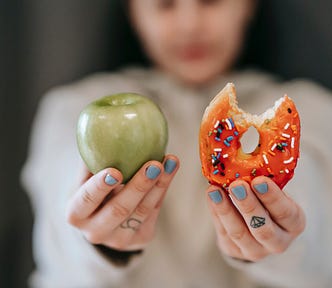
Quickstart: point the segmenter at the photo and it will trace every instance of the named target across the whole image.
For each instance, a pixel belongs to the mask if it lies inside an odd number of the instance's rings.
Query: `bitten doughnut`
[[[211,184],[215,184],[227,190],[230,183],[237,179],[242,179],[249,182],[256,176],[264,175],[270,177],[282,189],[293,176],[299,155],[300,133],[300,122],[299,115],[293,101],[286,95],[275,102],[274,107],[269,109],[259,116],[250,114],[239,108],[237,104],[235,87],[233,83],[228,83],[222,91],[214,98],[206,109],[203,116],[201,124],[199,137],[200,155],[203,175],[208,179]],[[244,153],[242,149],[240,139],[250,126],[255,127],[259,134],[259,143],[254,151],[248,154]]]

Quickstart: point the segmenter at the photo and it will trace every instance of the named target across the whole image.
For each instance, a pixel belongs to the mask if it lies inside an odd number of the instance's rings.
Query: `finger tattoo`
[[[264,217],[254,216],[251,218],[250,225],[253,228],[258,228],[264,225],[265,223],[265,219]]]
[[[135,218],[130,218],[128,219],[119,226],[122,228],[127,229],[131,229],[135,231],[137,231],[139,227],[142,222],[139,220]]]

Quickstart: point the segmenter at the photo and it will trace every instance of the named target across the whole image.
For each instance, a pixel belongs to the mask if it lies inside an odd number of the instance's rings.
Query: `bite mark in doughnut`
[[[233,83],[228,83],[222,91],[214,98],[206,109],[201,124],[199,137],[200,155],[203,175],[208,179],[211,184],[217,185],[227,190],[231,182],[237,179],[242,179],[249,182],[255,177],[262,175],[270,177],[282,189],[293,176],[299,155],[300,133],[300,122],[299,115],[293,101],[286,95],[275,102],[274,107],[269,109],[261,115],[252,115],[239,108],[237,104],[235,87]],[[256,127],[259,134],[259,143],[256,148],[252,153],[245,153],[242,149],[240,139],[250,126]]]

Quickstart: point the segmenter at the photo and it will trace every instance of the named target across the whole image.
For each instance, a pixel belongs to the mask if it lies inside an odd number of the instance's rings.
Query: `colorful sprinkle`
[[[217,137],[215,137],[215,140],[219,142],[221,141],[221,139]]]
[[[279,173],[282,174],[284,173],[284,170],[280,170]]]
[[[293,116],[293,118],[296,118],[298,115],[298,113],[295,113]]]
[[[229,118],[229,120],[231,124],[232,128],[236,127],[235,126],[235,125],[232,118]]]
[[[227,130],[231,130],[232,129],[232,125],[229,119],[228,118],[226,119],[225,120],[227,124],[229,129]]]
[[[268,153],[273,156],[275,156],[275,153],[269,150]]]
[[[288,123],[284,126],[284,130],[287,130],[289,128],[290,124]]]
[[[227,142],[231,142],[234,138],[233,136],[229,136],[226,138]]]
[[[277,144],[275,142],[271,148],[271,151],[275,151],[274,150],[277,146]]]
[[[279,137],[280,140],[285,141],[288,139],[284,137]]]
[[[288,159],[283,161],[284,164],[288,164],[292,162],[294,159],[295,158],[291,157]]]
[[[239,135],[238,131],[234,131],[234,135],[237,136]]]
[[[222,148],[214,148],[214,151],[217,152],[221,152],[222,150]]]
[[[223,157],[224,158],[228,158],[229,155],[228,154],[224,154]]]
[[[224,140],[224,144],[228,147],[230,147],[230,143],[226,140]]]
[[[289,145],[285,142],[283,142],[280,144],[284,147],[285,147]]]
[[[291,139],[291,148],[294,148],[295,139],[293,136]]]
[[[266,154],[263,154],[262,156],[264,160],[265,164],[269,164]]]
[[[219,170],[217,169],[213,171],[214,176],[215,175],[219,173]]]
[[[219,125],[220,121],[218,120],[217,120],[214,126],[214,128],[217,128]]]
[[[286,167],[285,171],[288,175],[289,171]]]
[[[251,172],[252,175],[255,176],[256,176],[256,169],[253,169]]]
[[[285,133],[282,133],[281,135],[286,138],[290,138],[290,135]]]
[[[235,176],[235,178],[239,178],[240,174],[238,173],[236,173]]]
[[[267,170],[271,175],[272,173],[272,172],[269,166],[267,169]]]
[[[283,150],[283,146],[279,143],[278,142],[277,146],[276,146],[279,151],[282,151]]]
[[[209,131],[208,136],[210,137],[212,135],[212,131]]]

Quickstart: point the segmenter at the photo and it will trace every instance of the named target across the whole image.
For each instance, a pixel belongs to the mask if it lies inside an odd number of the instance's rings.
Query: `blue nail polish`
[[[107,174],[105,178],[105,183],[109,185],[113,185],[117,183],[118,181],[113,177],[109,174]]]
[[[255,190],[261,194],[265,194],[268,190],[268,186],[267,183],[259,183],[261,184],[254,185]]]
[[[222,201],[222,197],[221,193],[217,190],[213,191],[208,193],[208,194],[211,200],[215,203],[216,203],[216,204],[221,202]]]
[[[167,174],[171,174],[174,170],[175,169],[177,164],[176,161],[172,160],[173,159],[169,159],[165,162],[164,166],[164,170]]]
[[[147,168],[145,173],[147,177],[148,178],[152,180],[156,178],[157,178],[161,171],[157,166],[152,165]]]
[[[247,194],[245,189],[244,186],[240,185],[242,186],[238,186],[231,188],[232,193],[233,193],[238,200],[242,200],[246,198]]]

